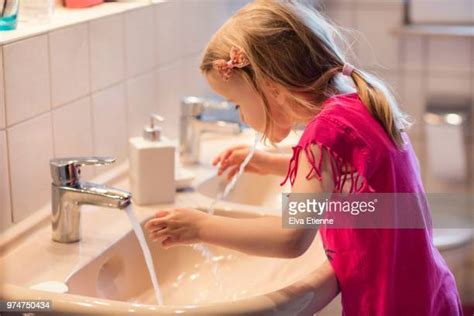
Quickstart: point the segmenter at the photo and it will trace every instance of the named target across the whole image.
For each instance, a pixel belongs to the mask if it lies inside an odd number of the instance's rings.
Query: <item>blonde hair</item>
[[[270,108],[262,88],[268,80],[291,91],[286,109],[289,115],[298,116],[298,113],[309,112],[315,115],[319,112],[321,103],[329,97],[338,93],[336,86],[345,61],[345,56],[336,43],[336,38],[345,41],[337,29],[314,8],[300,0],[257,0],[241,9],[224,24],[211,39],[205,51],[200,68],[206,74],[213,70],[213,62],[220,59],[229,59],[229,53],[233,46],[244,51],[251,65],[238,69],[233,69],[234,74],[238,74],[260,94],[264,102],[266,119],[264,136],[268,136],[273,124]],[[397,146],[401,147],[404,143],[400,131],[408,128],[410,124],[405,114],[400,111],[395,99],[386,86],[372,75],[357,68],[350,74],[359,96],[369,111],[380,123]]]

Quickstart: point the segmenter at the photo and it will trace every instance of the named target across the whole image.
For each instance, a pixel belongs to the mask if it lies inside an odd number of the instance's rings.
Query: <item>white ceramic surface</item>
[[[7,126],[20,122],[44,112],[48,111],[51,107],[50,86],[49,61],[48,56],[48,38],[44,35],[34,37],[3,46],[5,91],[5,99],[7,119]]]
[[[124,19],[123,15],[114,15],[109,17],[92,21],[89,23],[90,49],[91,77],[91,90],[96,91],[123,80],[125,73],[125,54],[124,25]]]
[[[77,99],[85,96],[90,93],[90,73],[89,44],[89,33],[87,23],[81,24],[54,31],[49,34],[50,59],[51,63],[51,80],[52,102],[53,107],[57,107]]]

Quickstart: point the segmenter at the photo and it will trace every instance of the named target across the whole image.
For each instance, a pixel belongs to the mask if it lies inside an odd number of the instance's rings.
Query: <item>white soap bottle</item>
[[[161,128],[156,125],[155,121],[162,122],[164,118],[152,113],[150,126],[145,126],[142,137],[129,138],[129,173],[132,197],[134,203],[138,205],[147,205],[169,203],[174,202],[175,196],[175,147],[169,140],[162,136]]]

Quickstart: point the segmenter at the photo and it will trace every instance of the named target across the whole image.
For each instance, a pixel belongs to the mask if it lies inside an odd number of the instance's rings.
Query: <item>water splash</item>
[[[256,132],[254,143],[251,149],[241,164],[240,164],[238,172],[225,187],[224,191],[220,192],[214,200],[213,200],[208,208],[208,213],[213,215],[215,206],[217,202],[226,198],[234,188],[238,180],[244,172],[245,168],[255,154],[256,148],[260,139],[260,134]]]
[[[159,305],[163,305],[163,300],[161,292],[156,275],[152,258],[150,251],[147,244],[143,231],[139,222],[133,210],[132,205],[130,205],[126,208],[126,212],[129,218],[142,250],[152,283],[154,289],[156,301]]]
[[[254,142],[253,146],[239,167],[238,173],[234,175],[234,176],[222,192],[218,193],[217,197],[213,200],[208,208],[207,212],[212,215],[214,213],[214,209],[217,202],[224,199],[228,196],[235,186],[238,180],[244,172],[245,168],[252,158],[255,152],[257,146],[260,139],[260,134],[256,133]],[[207,246],[203,244],[193,244],[192,248],[200,253],[205,258],[207,263],[211,264],[211,268],[218,287],[222,287],[222,283],[218,282],[218,277],[219,263],[215,260],[213,260],[214,256]]]

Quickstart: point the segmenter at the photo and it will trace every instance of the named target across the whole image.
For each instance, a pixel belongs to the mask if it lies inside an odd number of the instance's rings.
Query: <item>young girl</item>
[[[337,192],[362,193],[423,193],[417,160],[405,130],[409,125],[405,116],[398,108],[394,99],[382,83],[367,73],[348,64],[335,42],[336,30],[314,9],[297,1],[283,0],[260,0],[246,6],[226,22],[213,37],[205,50],[201,69],[214,92],[239,105],[242,120],[274,143],[283,140],[294,126],[304,124],[306,128],[294,151],[288,166],[288,157],[260,152],[255,155],[248,166],[247,171],[285,176],[292,183],[292,192],[305,193]],[[341,292],[344,315],[458,315],[462,313],[454,279],[441,256],[434,246],[431,229],[334,229],[322,227],[320,231],[329,262],[326,267],[335,278],[333,296]],[[251,219],[237,219],[211,215],[197,210],[177,208],[159,211],[145,226],[154,240],[161,240],[164,246],[204,242],[231,248],[254,255],[290,258],[303,254],[312,242],[316,233],[315,229],[283,229],[280,216]],[[232,177],[250,148],[244,146],[236,146],[225,151],[214,160],[214,165],[220,164],[219,175],[229,168],[228,175]],[[429,209],[421,207],[418,212],[429,214]]]

